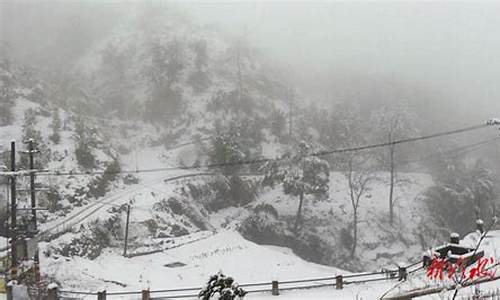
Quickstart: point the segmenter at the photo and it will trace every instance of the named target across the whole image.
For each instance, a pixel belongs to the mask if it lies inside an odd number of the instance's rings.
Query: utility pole
[[[127,253],[128,235],[129,229],[129,225],[130,209],[130,205],[128,205],[127,208],[126,226],[125,234],[125,238],[124,249],[123,256],[126,257]]]
[[[31,208],[32,218],[32,222],[33,230],[31,231],[28,224],[28,234],[30,238],[33,238],[37,231],[37,225],[36,202],[36,196],[35,177],[34,168],[35,170],[34,161],[34,154],[40,151],[35,149],[35,141],[32,139],[28,139],[28,147],[29,147],[27,152],[29,156],[30,181]],[[37,291],[39,294],[40,283],[39,260],[38,246],[34,256],[34,266],[35,278],[37,285]],[[28,253],[28,249],[26,249],[25,253]]]
[[[17,236],[16,211],[17,207],[16,200],[16,175],[14,174],[10,175],[11,194],[11,280],[16,280],[17,278]],[[15,141],[11,141],[11,171],[14,172],[16,171],[16,150]]]
[[[390,222],[391,226],[393,224],[394,212],[394,201],[393,197],[394,191],[395,171],[394,160],[395,144],[392,144],[392,135],[393,134],[389,133],[389,140],[390,146],[389,144],[390,158],[390,187],[389,202],[390,208],[389,206],[390,214]]]
[[[292,120],[293,112],[293,100],[294,96],[292,91],[290,89],[289,92],[289,128],[289,137],[291,141],[292,136],[292,132],[293,118]]]
[[[39,151],[35,149],[35,143],[33,139],[29,139],[28,143],[29,145],[29,151],[27,152],[29,156],[30,179],[30,191],[31,197],[32,219],[33,224],[34,228],[35,233],[37,229],[36,201],[35,177],[34,168],[34,153],[38,153]]]

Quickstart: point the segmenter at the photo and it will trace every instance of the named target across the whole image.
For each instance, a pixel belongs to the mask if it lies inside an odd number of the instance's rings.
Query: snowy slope
[[[129,202],[131,198],[135,199],[131,215],[131,241],[129,253],[137,253],[163,249],[161,253],[131,258],[122,258],[123,238],[116,239],[96,260],[75,256],[62,256],[50,250],[69,242],[82,232],[78,228],[44,245],[44,253],[53,253],[48,256],[43,256],[43,272],[61,282],[65,289],[90,289],[95,290],[106,286],[110,289],[140,288],[137,280],[142,276],[142,282],[150,281],[151,288],[162,288],[163,276],[175,276],[165,282],[172,282],[172,286],[197,286],[204,282],[209,274],[221,270],[235,277],[241,282],[268,281],[274,278],[287,279],[328,276],[334,276],[337,269],[304,262],[290,250],[286,250],[286,256],[281,255],[285,248],[259,246],[242,238],[236,231],[240,223],[249,213],[247,208],[229,208],[206,216],[206,220],[216,232],[189,229],[189,234],[184,236],[159,238],[151,235],[140,224],[156,213],[152,207],[164,197],[179,195],[178,191],[185,183],[165,182],[159,181],[147,183],[154,175],[148,174],[148,178],[138,184],[130,187],[125,197],[117,190],[117,196],[111,196],[113,207]],[[332,186],[336,187],[330,196],[333,201],[306,204],[305,217],[310,222],[314,220],[322,223],[331,218],[330,211],[341,201],[347,201],[345,188],[341,188],[342,179],[340,175],[332,173]],[[284,218],[288,214],[292,216],[295,212],[296,199],[287,197],[278,190],[272,190],[263,194],[255,204],[265,202],[273,204]],[[426,176],[413,174],[408,176],[418,183],[398,187],[397,195],[409,200],[401,204],[420,207],[419,203],[413,203],[419,193],[429,182]],[[363,218],[371,217],[369,212],[383,214],[383,210],[378,212],[373,208],[381,204],[376,201],[385,201],[384,184],[374,186],[371,198],[365,199]],[[382,267],[393,267],[391,259],[378,260],[368,256],[365,270],[378,270]],[[113,216],[111,207],[105,205],[82,223],[87,226],[93,218],[103,220]],[[413,261],[422,252],[420,247],[415,246],[415,250],[409,251],[404,257],[398,256],[398,261],[403,260]],[[388,253],[387,246],[380,245],[369,252],[362,246],[360,252],[362,258],[365,253]],[[129,277],[127,273],[116,272],[114,265],[120,270],[123,265],[131,268],[131,273],[139,277]],[[188,266],[171,269],[162,265],[180,261]],[[180,224],[184,217],[173,214],[168,217],[169,222]],[[335,236],[336,232],[332,227],[324,226],[324,236]],[[115,280],[126,286],[106,284],[104,280]],[[334,249],[342,247],[333,239],[329,241]],[[276,271],[261,268],[268,267],[276,264]],[[245,264],[239,269],[238,260]],[[122,226],[125,214],[120,215]],[[81,274],[88,278],[82,281]],[[155,176],[165,175],[157,172]],[[340,222],[337,218],[331,222]],[[134,248],[134,244],[143,246]],[[253,261],[248,266],[246,261]],[[296,265],[302,266],[295,270]],[[179,247],[185,243],[191,244]]]
[[[207,238],[159,253],[141,257],[127,258],[122,257],[120,249],[111,249],[94,261],[81,258],[74,258],[69,261],[63,257],[57,258],[42,258],[42,268],[47,272],[55,275],[56,279],[64,282],[64,290],[92,290],[105,289],[109,291],[118,290],[139,290],[145,287],[149,287],[153,290],[183,287],[193,287],[201,286],[208,278],[219,270],[233,277],[240,283],[264,282],[278,279],[282,280],[289,279],[334,276],[339,272],[348,273],[335,268],[310,263],[298,258],[286,249],[277,247],[259,246],[242,238],[239,234],[231,231],[221,231],[210,234]],[[185,266],[171,268],[164,266],[179,262]],[[119,282],[121,286],[109,283],[103,283],[104,279]]]
[[[116,291],[138,291],[148,287],[152,290],[194,287],[198,287],[213,273],[219,271],[232,276],[241,284],[250,283],[328,277],[340,274],[347,275],[347,271],[310,263],[296,257],[289,249],[255,244],[245,240],[239,235],[231,231],[222,231],[209,234],[196,242],[183,245],[164,252],[147,256],[131,258],[124,258],[119,251],[110,250],[98,259],[93,261],[77,258],[68,262],[64,258],[54,259],[43,259],[42,264],[59,278],[64,278],[64,290],[100,290],[105,289],[109,292]],[[406,282],[399,284],[395,281],[388,281],[347,285],[341,290],[336,290],[331,282],[317,282],[329,285],[321,288],[281,291],[280,299],[378,299],[388,291],[399,292],[424,286],[431,287],[436,285],[421,272],[409,276]],[[500,247],[500,232],[496,231],[489,234],[481,248],[486,251],[486,256],[493,255],[496,259],[500,259],[497,252]],[[277,299],[268,292],[247,295],[246,299]],[[481,284],[482,291],[486,291],[500,287],[500,281]],[[442,296],[450,296],[449,292],[423,297],[422,299],[442,299]],[[471,295],[473,288],[466,288],[460,291],[460,296]],[[464,244],[469,243],[477,234],[473,233],[464,240]],[[164,265],[182,263],[183,265],[176,267],[168,267]],[[131,299],[131,296],[123,296],[122,299]]]
[[[433,222],[426,217],[428,213],[425,205],[421,198],[422,194],[432,183],[430,176],[423,174],[399,174],[401,181],[395,188],[395,197],[396,201],[394,226],[390,226],[388,220],[388,199],[389,195],[388,174],[379,172],[376,179],[370,183],[370,191],[360,200],[358,233],[359,241],[356,255],[357,261],[354,267],[361,270],[371,270],[389,266],[401,262],[413,261],[415,257],[430,246],[435,245],[439,240],[434,231]],[[327,264],[340,266],[348,255],[349,248],[342,237],[341,232],[351,233],[352,216],[353,210],[349,196],[348,184],[344,174],[333,172],[330,175],[330,187],[328,199],[324,200],[316,200],[310,196],[306,197],[303,210],[304,225],[302,231],[306,234],[305,238],[309,235],[317,236],[331,251],[323,257],[310,257],[310,259]],[[272,204],[279,214],[279,219],[291,223],[297,211],[298,201],[296,197],[285,195],[281,187],[277,187],[273,189],[268,189],[260,196],[258,203]]]

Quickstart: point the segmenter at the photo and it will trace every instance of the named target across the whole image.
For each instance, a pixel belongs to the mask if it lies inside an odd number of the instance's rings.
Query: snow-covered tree
[[[221,133],[212,139],[212,148],[209,154],[209,157],[211,164],[217,165],[218,169],[225,175],[230,175],[241,169],[242,165],[238,163],[245,159],[245,155],[243,147],[238,143],[238,139],[239,133],[235,132],[224,132],[226,133]]]
[[[132,84],[127,72],[130,58],[128,49],[122,50],[110,43],[101,52],[101,59],[102,63],[97,80],[94,84],[99,99],[102,99],[102,107],[105,113],[118,112],[119,116],[125,117],[128,115],[135,115],[137,112],[133,110],[134,106],[133,96],[130,90]]]
[[[24,121],[22,127],[22,139],[25,143],[31,139],[35,141],[35,148],[41,152],[35,155],[37,159],[35,159],[35,168],[41,168],[47,164],[49,159],[49,150],[44,141],[41,131],[37,129],[37,120],[36,111],[30,108],[24,112]],[[22,168],[28,169],[29,167],[28,154],[22,154],[20,160],[21,169]]]
[[[95,167],[96,163],[95,157],[92,151],[92,147],[95,147],[97,142],[96,139],[96,133],[95,129],[87,127],[81,118],[76,118],[75,123],[75,130],[73,138],[75,142],[75,154],[78,164],[83,167],[89,169]]]
[[[461,234],[466,234],[475,228],[474,221],[479,218],[487,220],[492,217],[497,197],[497,181],[494,175],[485,165],[480,159],[473,166],[468,166],[464,163],[463,158],[444,155],[436,164],[443,167],[438,167],[433,171],[433,175],[435,186],[431,187],[426,191],[425,196],[426,203],[432,215],[442,227]]]
[[[237,298],[242,299],[247,293],[246,291],[239,287],[232,277],[226,276],[220,272],[215,275],[211,276],[206,285],[199,293],[198,298],[204,300],[232,300]]]
[[[270,125],[271,133],[280,139],[281,139],[285,136],[285,132],[287,123],[286,114],[278,109],[274,108],[270,115]]]
[[[206,90],[210,84],[210,78],[208,68],[208,62],[209,58],[207,48],[207,41],[202,39],[193,43],[192,48],[195,55],[194,64],[194,71],[189,75],[188,82],[196,93],[200,93]]]
[[[163,45],[157,42],[152,42],[149,48],[151,63],[145,69],[145,73],[149,88],[149,98],[145,105],[146,117],[159,121],[168,122],[170,118],[175,118],[181,110],[183,105],[183,97],[182,89],[176,85],[179,81],[185,66],[185,61],[183,45],[180,40],[173,40],[167,45]]]
[[[301,142],[293,153],[287,153],[281,159],[267,163],[262,169],[266,173],[263,181],[263,185],[268,185],[273,186],[276,184],[282,184],[285,194],[291,195],[299,197],[299,203],[295,220],[294,229],[298,230],[301,220],[302,209],[305,195],[312,194],[316,194],[325,195],[329,189],[329,165],[327,161],[315,156],[311,156],[312,152],[310,146],[304,142]]]
[[[324,146],[329,149],[349,148],[366,144],[367,140],[368,127],[366,120],[362,117],[358,106],[351,104],[340,104],[333,107],[332,109],[325,118],[325,122],[318,125],[319,139]],[[347,170],[348,166],[346,162],[350,159],[346,155],[341,154],[339,155],[333,155],[326,158],[330,163],[331,166],[343,171]]]
[[[52,113],[52,121],[51,125],[52,133],[49,138],[50,138],[53,143],[58,144],[59,144],[60,140],[60,132],[62,124],[59,113],[59,109],[55,108]]]
[[[8,59],[4,58],[0,63],[0,125],[7,125],[11,123],[13,119],[11,110],[14,105],[13,93],[14,81],[14,77],[10,69],[10,63]]]
[[[256,191],[255,187],[251,182],[243,180],[238,173],[246,167],[242,163],[246,158],[250,156],[250,147],[245,144],[246,139],[242,137],[241,132],[237,127],[230,126],[229,130],[219,131],[212,140],[211,150],[209,152],[209,162],[217,168],[221,175],[211,182],[212,187],[216,193],[217,202],[223,201],[223,203],[215,203],[213,209],[221,208],[233,205],[243,205],[253,200],[256,195]]]

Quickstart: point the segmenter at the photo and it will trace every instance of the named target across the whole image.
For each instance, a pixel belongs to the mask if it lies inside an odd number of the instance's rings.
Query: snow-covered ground
[[[156,254],[132,258],[123,258],[119,250],[110,250],[93,261],[81,258],[75,258],[69,261],[64,258],[43,258],[41,267],[55,275],[57,279],[64,279],[64,290],[88,290],[95,291],[105,289],[109,292],[118,291],[139,291],[146,288],[157,290],[201,286],[213,272],[220,271],[235,278],[240,284],[251,283],[327,277],[350,274],[347,271],[307,262],[294,255],[289,249],[255,244],[244,239],[238,234],[232,231],[219,231],[195,242]],[[377,299],[397,285],[393,292],[399,292],[410,289],[435,286],[437,285],[425,276],[424,271],[410,275],[406,283],[398,284],[395,280],[371,283],[346,285],[342,290],[335,289],[332,282],[316,282],[327,286],[320,288],[281,291],[281,299]],[[500,249],[500,231],[490,233],[483,243],[481,249],[485,250],[485,257],[493,256],[498,262],[498,249]],[[265,292],[248,294],[247,299],[277,299]],[[500,287],[500,281],[481,284],[481,289],[485,291]],[[443,296],[449,296],[451,292],[422,297],[422,299],[439,299]],[[463,244],[470,244],[478,234],[474,233],[464,239]],[[460,291],[460,296],[469,295],[473,292],[473,288],[466,288]],[[165,266],[178,263],[177,267]],[[184,292],[184,294],[192,294],[197,292]],[[132,299],[129,295],[122,299]]]
[[[341,273],[345,274],[350,273],[345,271],[304,261],[293,254],[289,249],[270,246],[261,246],[246,240],[233,231],[221,231],[206,236],[193,243],[189,243],[163,252],[140,257],[126,258],[121,255],[121,251],[117,249],[108,251],[95,260],[91,260],[75,257],[70,260],[63,257],[56,258],[52,257],[42,259],[42,268],[48,273],[56,275],[54,279],[64,281],[64,290],[87,290],[94,291],[104,289],[110,292],[115,291],[137,291],[148,287],[152,290],[202,286],[207,279],[216,272],[221,271],[225,274],[232,276],[240,283],[270,282],[274,280],[285,280],[334,276]],[[165,266],[179,262],[183,266],[173,267]],[[111,280],[120,284],[104,283]]]
[[[426,231],[432,232],[433,221],[428,219],[429,214],[422,196],[423,192],[434,183],[428,174],[412,173],[399,173],[394,192],[395,206],[394,225],[389,227],[389,178],[387,173],[376,173],[369,186],[369,190],[361,198],[358,211],[358,236],[359,240],[357,254],[360,259],[365,270],[379,269],[400,262],[413,261],[415,256],[436,243],[433,236],[427,236]],[[338,251],[349,251],[348,247],[344,247],[341,235],[341,231],[352,232],[351,225],[353,217],[353,210],[350,198],[347,179],[341,172],[331,172],[328,199],[317,200],[310,196],[306,197],[303,209],[304,229],[313,228],[325,242]],[[279,186],[273,189],[265,190],[258,200],[259,203],[265,203],[273,205],[281,218],[294,218],[297,211],[298,201],[297,197],[283,194],[283,188]],[[329,261],[335,265],[336,261]]]

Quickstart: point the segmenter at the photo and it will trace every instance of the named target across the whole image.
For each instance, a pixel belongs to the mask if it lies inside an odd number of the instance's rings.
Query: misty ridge
[[[138,288],[144,282],[154,285],[170,269],[144,269],[133,257],[175,251],[180,260],[161,264],[166,268],[181,268],[171,280],[180,286],[194,284],[218,270],[196,269],[191,275],[181,267],[207,268],[201,261],[246,250],[257,258],[261,244],[289,248],[294,258],[354,272],[378,269],[421,258],[422,252],[447,241],[453,231],[463,237],[476,230],[478,218],[489,224],[498,215],[500,162],[498,123],[486,125],[489,118],[500,118],[500,58],[500,40],[496,31],[500,23],[500,3],[410,2],[251,2],[111,1],[7,1],[0,3],[1,32],[0,37],[0,165],[11,166],[8,142],[35,140],[39,153],[36,158],[37,184],[47,190],[36,199],[44,209],[36,213],[44,239],[39,250],[47,279],[69,289]],[[126,257],[130,259],[130,278],[108,278],[104,267]],[[9,213],[4,204],[0,209],[0,236],[7,237]],[[81,281],[72,272],[80,272],[78,258],[92,265],[87,279]],[[223,265],[244,279],[256,280],[245,267],[240,270]],[[29,169],[29,162],[19,148],[18,169]],[[176,248],[193,243],[189,257]],[[0,201],[7,202],[8,194],[0,189]],[[28,196],[22,196],[19,202],[29,206]],[[27,178],[18,180],[20,185],[28,185]],[[287,269],[278,276],[294,273]],[[29,211],[20,219],[29,220]],[[495,223],[490,230],[500,229]]]

